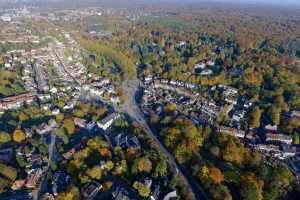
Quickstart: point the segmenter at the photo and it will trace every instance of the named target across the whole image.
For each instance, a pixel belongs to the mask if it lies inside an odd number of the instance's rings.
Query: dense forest
[[[260,134],[261,128],[268,124],[277,125],[282,133],[293,136],[294,145],[299,145],[299,129],[300,121],[296,119],[287,119],[286,114],[290,111],[300,109],[299,77],[300,69],[299,63],[300,53],[299,44],[300,26],[299,15],[295,14],[295,10],[289,11],[277,8],[254,9],[220,8],[213,7],[203,8],[190,8],[173,9],[167,15],[164,9],[150,8],[156,17],[143,17],[128,26],[128,21],[121,18],[119,20],[113,19],[110,25],[105,18],[104,27],[109,29],[113,26],[115,31],[111,38],[99,39],[99,43],[109,43],[133,55],[129,56],[138,63],[137,68],[138,76],[142,79],[146,76],[153,76],[170,80],[177,80],[201,85],[200,93],[204,97],[208,97],[222,104],[224,98],[220,92],[210,90],[214,86],[220,84],[229,85],[238,89],[240,95],[254,105],[247,112],[247,119],[242,123],[242,128],[255,134]],[[274,199],[289,198],[293,199],[296,192],[293,188],[297,188],[294,175],[283,165],[270,164],[262,155],[249,149],[246,144],[235,138],[218,134],[214,128],[209,126],[199,126],[179,115],[174,105],[166,105],[163,114],[158,115],[154,112],[151,116],[151,122],[169,150],[173,153],[178,162],[186,166],[193,175],[206,190],[212,199]],[[210,68],[214,74],[204,77],[194,72],[194,67],[198,62],[210,60],[216,64]],[[220,117],[216,123],[220,125],[228,124],[226,117]]]
[[[213,5],[208,4],[178,7],[174,5],[152,6],[139,8],[148,15],[136,16],[137,8],[127,8],[128,15],[87,16],[73,21],[38,22],[41,30],[64,43],[63,38],[57,27],[71,33],[84,50],[82,51],[83,61],[90,75],[109,78],[117,88],[117,93],[123,103],[125,97],[121,86],[122,81],[128,79],[138,79],[144,81],[146,77],[153,77],[158,80],[177,81],[200,86],[191,90],[208,101],[215,102],[217,106],[223,107],[228,106],[223,90],[219,90],[219,86],[234,88],[237,92],[239,102],[233,109],[245,111],[245,115],[240,123],[233,123],[231,119],[232,113],[220,112],[213,123],[198,124],[179,111],[180,103],[168,102],[162,105],[154,103],[154,110],[146,111],[146,118],[159,139],[176,160],[178,164],[186,169],[203,189],[209,198],[215,200],[234,199],[255,200],[298,199],[300,192],[299,182],[296,177],[284,162],[280,162],[272,157],[256,151],[251,147],[256,142],[246,142],[230,135],[222,134],[218,131],[219,127],[224,126],[242,130],[253,137],[266,138],[265,126],[275,126],[278,133],[292,138],[292,146],[298,148],[300,143],[300,119],[291,117],[291,112],[300,110],[300,13],[298,8],[260,7],[237,5],[233,7],[226,5]],[[137,137],[142,144],[142,149],[134,149],[110,148],[104,137],[80,138],[80,130],[74,123],[74,118],[83,118],[93,122],[100,121],[108,112],[108,107],[77,101],[75,107],[71,112],[58,114],[55,119],[60,125],[55,134],[59,139],[58,150],[61,154],[72,148],[72,140],[79,140],[83,145],[72,159],[61,158],[57,164],[51,163],[51,170],[55,171],[59,167],[72,176],[72,187],[60,194],[57,199],[63,199],[66,195],[73,199],[80,199],[79,189],[92,180],[104,180],[105,191],[111,188],[111,176],[121,177],[143,197],[148,199],[150,192],[138,180],[140,175],[146,175],[155,179],[172,176],[165,158],[138,124],[128,119],[118,120],[112,132],[116,133],[123,132]],[[51,113],[39,110],[34,106],[25,106],[23,111],[6,112],[2,117],[0,139],[1,144],[13,143],[18,144],[24,142],[25,133],[19,130],[37,124],[32,122],[36,117],[47,121]],[[0,97],[12,95],[25,92],[20,79],[20,72],[4,69],[4,65],[0,63]],[[5,178],[0,180],[0,189],[3,193],[16,178],[17,168],[24,165],[24,161],[17,158],[14,167],[0,165],[0,169],[4,168],[8,171],[0,172]],[[178,189],[182,199],[195,199],[190,189],[176,176],[172,181],[172,187]],[[102,29],[108,33],[101,37],[90,36],[86,28],[96,23],[101,25]],[[30,146],[35,146],[45,157],[48,152],[42,144],[42,138],[32,138]],[[57,100],[53,103],[61,110],[65,104],[64,100]],[[168,95],[180,98],[180,93],[169,92]],[[107,166],[102,170],[98,165],[101,161]],[[5,46],[0,46],[1,51],[10,50]],[[203,73],[202,64],[204,63],[207,74]]]

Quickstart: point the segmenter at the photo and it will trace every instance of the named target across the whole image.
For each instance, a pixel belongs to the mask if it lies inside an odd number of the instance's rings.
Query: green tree
[[[280,123],[280,109],[278,107],[272,106],[271,106],[268,112],[268,116],[269,115],[271,119],[273,124],[275,125],[279,125]]]
[[[297,133],[296,132],[293,136],[293,143],[294,145],[298,145],[300,142],[299,134]]]
[[[148,186],[136,181],[135,181],[133,185],[133,189],[134,187],[138,192],[141,197],[145,197],[143,198],[149,197],[151,191],[149,187]]]
[[[160,159],[160,160],[156,165],[154,172],[154,176],[157,177],[163,177],[167,176],[168,172],[168,164],[166,160],[167,159]]]
[[[10,181],[1,177],[0,178],[0,193],[3,193],[7,191],[7,190],[10,186]]]
[[[62,128],[63,127],[68,131],[66,132],[70,135],[74,133],[75,131],[75,124],[73,120],[74,119],[69,118],[67,120],[66,118],[63,122]]]
[[[11,141],[11,137],[10,134],[9,134],[6,132],[0,132],[0,143],[6,143]]]
[[[141,172],[150,173],[152,169],[152,163],[149,158],[145,157],[141,157],[143,158],[138,158],[134,160],[134,162],[132,166],[132,171],[134,174],[138,174],[136,173]]]
[[[62,113],[58,113],[60,114],[56,115],[56,121],[58,122],[62,122],[64,118],[64,114]]]
[[[245,152],[245,150],[241,143],[234,138],[233,137],[229,137],[225,147],[222,154],[223,158],[225,161],[235,163],[241,165],[244,160]]]
[[[241,191],[241,195],[244,200],[259,200],[260,198],[259,199],[259,194],[256,186],[252,183],[247,183],[249,184],[244,184],[242,187]]]
[[[248,200],[262,200],[263,198],[263,181],[260,180],[254,173],[250,172],[245,172],[247,173],[244,173],[241,180],[242,192],[241,192],[243,199]]]
[[[252,110],[250,114],[250,127],[254,128],[258,128],[260,127],[261,111],[258,106],[255,106]]]
[[[14,168],[10,166],[8,166],[4,164],[0,163],[0,174],[12,181],[14,181],[16,179],[17,175],[17,170]]]
[[[91,168],[86,171],[87,175],[93,179],[95,179],[100,180],[102,176],[102,171],[100,167],[101,166],[95,166]]]
[[[60,138],[62,139],[64,144],[68,144],[69,143],[69,139],[64,128],[62,127],[56,130],[56,135]]]
[[[25,121],[29,119],[28,115],[27,115],[23,112],[21,112],[18,117],[19,117],[20,122],[21,121]]]

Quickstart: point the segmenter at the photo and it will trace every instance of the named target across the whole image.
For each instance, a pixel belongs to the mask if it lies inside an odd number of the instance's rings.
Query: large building
[[[122,116],[118,113],[113,113],[109,115],[103,119],[101,121],[97,122],[98,127],[104,130],[105,131],[109,128],[110,128],[112,124],[113,124],[115,120],[119,119]]]

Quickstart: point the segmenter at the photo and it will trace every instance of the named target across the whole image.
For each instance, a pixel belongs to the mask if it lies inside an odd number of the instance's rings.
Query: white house
[[[214,66],[215,64],[216,63],[210,60],[206,62],[206,65],[210,66]]]
[[[266,136],[266,142],[280,142],[285,143],[289,145],[293,144],[292,143],[292,141],[293,141],[291,136],[281,134],[277,134],[267,133]]]
[[[57,115],[61,112],[60,111],[59,109],[55,109],[52,111],[52,115]]]
[[[193,67],[196,69],[205,69],[206,68],[206,64],[204,62],[200,62],[198,63]]]
[[[214,72],[210,69],[207,69],[203,70],[200,74],[200,75],[205,76],[212,75],[213,73]]]
[[[111,126],[115,121],[116,120],[120,118],[122,116],[118,113],[113,113],[111,114],[100,121],[97,122],[98,127],[104,130],[105,132],[108,128],[112,127]]]

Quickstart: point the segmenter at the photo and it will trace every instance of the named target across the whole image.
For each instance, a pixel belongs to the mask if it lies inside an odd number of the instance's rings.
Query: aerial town
[[[46,5],[26,1],[0,8],[0,200],[106,200],[110,199],[123,200],[182,200],[229,200],[300,199],[300,44],[297,36],[300,32],[300,15],[292,9],[289,17],[285,15],[286,9],[279,12],[271,10],[269,14],[275,18],[269,19],[262,6],[257,12],[240,11],[247,8],[219,7],[221,14],[213,17],[209,11],[214,12],[215,5],[205,4],[202,8],[185,6],[180,10],[175,3],[171,6],[164,4],[165,8],[144,5],[100,6],[83,2],[76,4],[62,5],[54,1]],[[290,24],[278,26],[278,19]],[[261,24],[262,28],[252,29],[255,23]],[[269,26],[274,28],[274,34],[269,33]],[[238,22],[246,24],[243,30]],[[228,14],[232,8],[236,14]],[[290,32],[288,38],[284,31]]]

